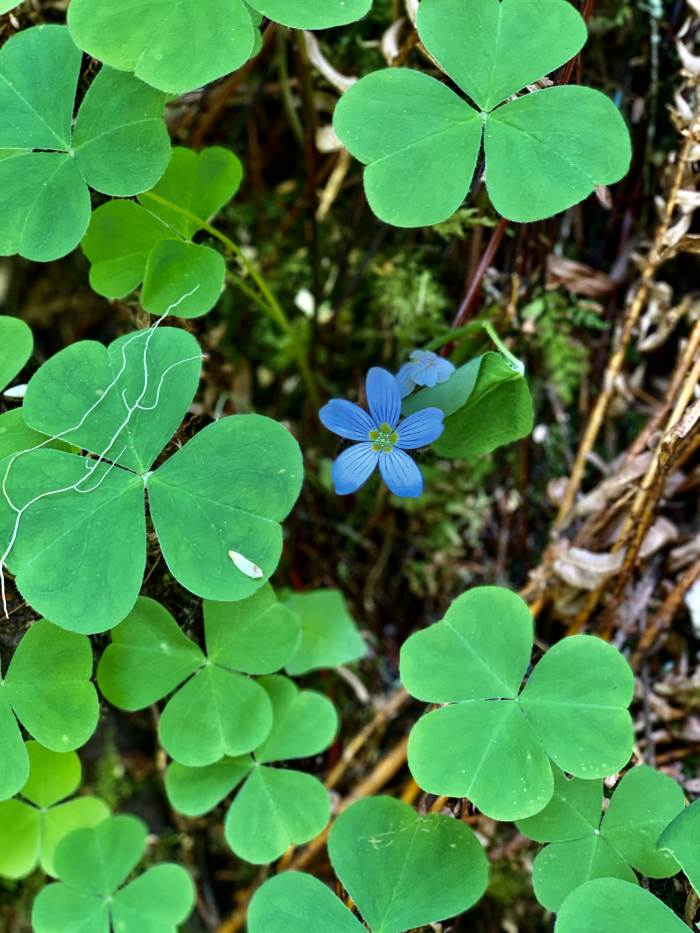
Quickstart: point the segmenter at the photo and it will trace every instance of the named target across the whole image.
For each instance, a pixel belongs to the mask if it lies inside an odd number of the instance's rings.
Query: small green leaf
[[[93,212],[88,230],[80,245],[91,264],[90,275],[90,286],[99,294],[112,298],[123,298],[143,282],[149,255],[154,245],[165,237],[173,236],[168,227],[155,216],[134,202],[114,200],[102,205]]]
[[[631,158],[631,146],[627,129],[619,110],[611,100],[598,91],[583,87],[552,87],[508,103],[489,115],[485,133],[486,186],[496,211],[514,221],[531,222],[552,216],[583,200],[598,186],[615,183],[628,172]]]
[[[284,872],[267,880],[256,892],[250,904],[247,920],[249,933],[331,933],[361,933],[365,929],[328,887],[316,878],[306,874],[294,872]]]
[[[234,853],[239,857],[254,864],[269,863],[280,856],[292,845],[303,845],[323,831],[330,817],[330,804],[328,792],[316,777],[301,772],[260,766],[254,769],[237,795],[227,814],[224,826],[226,840]]]
[[[0,319],[0,392],[17,376],[29,359],[33,350],[33,337],[29,326],[19,318],[2,315]]]
[[[642,875],[652,878],[664,878],[678,873],[679,865],[668,853],[657,847],[658,836],[673,818],[685,810],[685,798],[681,786],[669,776],[646,766],[639,766],[628,771],[615,789],[601,826],[601,832],[622,856]]]
[[[531,817],[517,821],[518,830],[529,838],[539,842],[564,842],[590,835],[599,827],[603,800],[603,782],[596,780],[569,779],[556,765],[553,769],[554,783],[554,793],[549,803],[542,811]]]
[[[0,799],[11,797],[23,787],[29,778],[29,758],[15,721],[15,714],[29,734],[54,753],[70,751],[83,745],[95,731],[99,712],[96,692],[90,681],[92,673],[92,652],[88,638],[63,631],[42,619],[26,632],[15,651],[4,678],[0,683],[0,745],[3,749],[0,771]]]
[[[271,587],[267,583],[250,597],[235,603],[204,601],[204,621],[208,657],[214,663],[249,674],[268,674],[280,670],[294,653],[299,640],[299,624],[294,614],[290,609],[278,602]]]
[[[261,678],[259,682],[269,695],[273,710],[273,727],[267,739],[255,751],[256,761],[263,763],[309,757],[319,753],[330,745],[337,733],[338,719],[335,708],[329,699],[314,690],[301,690],[288,678],[276,674]]]
[[[58,753],[45,748],[37,742],[32,741],[25,743],[30,763],[30,776],[20,793],[23,797],[40,808],[49,808],[74,793],[80,784],[82,770],[79,757],[75,752]]]
[[[646,890],[622,880],[610,878],[604,878],[588,882],[575,889],[564,902],[557,918],[555,933],[639,933],[646,930],[655,933],[687,933],[688,928],[668,907]]]
[[[205,658],[199,647],[184,634],[171,614],[157,602],[147,597],[139,597],[131,613],[111,633],[112,642],[105,650],[98,665],[97,678],[100,689],[108,701],[121,709],[136,710],[145,708],[169,694],[204,664]]]
[[[103,66],[90,86],[78,113],[75,125],[73,143],[76,163],[87,183],[96,190],[107,195],[124,197],[145,191],[153,186],[164,172],[170,157],[170,139],[162,117],[166,97],[128,75]]]
[[[305,593],[294,593],[286,600],[286,605],[298,618],[301,628],[301,639],[295,652],[285,668],[290,676],[298,676],[314,670],[335,667],[355,661],[364,656],[366,650],[364,642],[340,592],[336,590],[319,590]]]
[[[411,636],[402,646],[400,664],[402,681],[409,692],[418,699],[431,702],[449,702],[455,700],[484,699],[494,696],[515,698],[530,662],[533,639],[532,617],[528,606],[518,595],[500,587],[478,587],[465,592],[452,603],[442,621]]]
[[[556,912],[571,892],[583,884],[595,878],[616,878],[626,882],[636,884],[636,876],[627,862],[603,836],[591,833],[584,837],[566,842],[552,844],[544,848],[536,857],[533,864],[533,888],[538,901],[547,909]]]
[[[364,177],[365,189],[370,206],[380,219],[399,227],[414,227],[438,223],[451,215],[463,201],[475,168],[481,142],[482,122],[478,113],[445,85],[422,73],[401,68],[393,68],[370,74],[352,86],[339,101],[334,114],[334,128],[341,141],[353,155],[367,166]],[[411,186],[411,197],[406,197],[406,184]]]
[[[212,764],[225,755],[235,757],[249,752],[258,746],[269,733],[272,725],[272,711],[267,695],[258,683],[240,674],[214,665],[204,668],[174,694],[164,709],[159,722],[159,738],[166,751],[177,761],[183,764],[196,767]]]
[[[700,852],[698,848],[698,840],[700,836],[700,800],[695,802],[677,814],[661,835],[657,844],[660,849],[669,851],[681,866],[696,893],[700,894]]]
[[[254,767],[253,759],[249,756],[237,758],[224,758],[209,766],[192,768],[173,761],[166,770],[165,783],[168,798],[175,809],[188,816],[200,816],[207,813],[220,803],[240,785]]]
[[[151,476],[148,483],[151,512],[166,563],[175,577],[192,592],[208,599],[230,601],[242,599],[255,592],[276,568],[281,554],[282,534],[279,523],[288,515],[299,493],[302,480],[302,459],[298,444],[285,428],[270,419],[256,415],[242,415],[221,419],[200,432]],[[237,566],[236,554],[260,568],[261,573],[250,576]]]
[[[21,801],[13,799],[0,802],[0,876],[11,879],[21,879],[30,874],[38,863],[41,844],[41,821],[39,811]]]
[[[132,931],[136,933],[157,933],[174,931],[190,915],[195,903],[195,891],[191,879],[183,867],[175,864],[165,863],[151,868],[128,884],[115,896],[111,912],[114,931]]]
[[[151,191],[140,195],[139,200],[146,209],[184,239],[189,240],[200,230],[201,225],[174,208],[179,207],[204,221],[209,221],[232,199],[239,189],[243,178],[243,167],[236,155],[227,149],[214,146],[197,153],[190,149],[179,147],[173,149],[167,170]],[[150,197],[151,193],[171,203],[175,207],[168,207],[155,198]]]
[[[634,690],[634,677],[626,659],[612,645],[592,636],[580,635],[566,638],[554,645],[538,663],[520,697],[520,703],[537,732],[548,754],[559,767],[575,776],[589,778],[606,776],[620,771],[629,760],[633,743],[633,731],[628,709]]]
[[[471,829],[460,821],[444,815],[418,816],[412,808],[401,801],[386,797],[375,797],[358,801],[339,816],[331,830],[328,847],[333,868],[365,919],[373,933],[400,933],[460,914],[477,902],[486,890],[488,878],[488,862],[482,846]]]
[[[181,94],[211,82],[239,68],[251,56],[256,32],[245,4],[240,0],[183,0],[174,7],[171,0],[116,0],[106,5],[100,0],[74,0],[69,7],[68,26],[77,45],[93,57],[115,68],[134,72],[136,76],[152,86],[173,94]]]
[[[207,313],[216,305],[224,289],[227,264],[221,254],[209,247],[172,239],[162,239],[152,248],[147,261],[140,301],[143,309],[156,316],[164,315],[177,304],[176,312],[178,317],[187,318],[197,317]],[[181,301],[184,295],[189,296]]]
[[[583,19],[574,6],[564,0],[540,0],[536,3],[526,0],[422,0],[418,13],[417,24],[421,39],[437,59],[440,66],[475,102],[482,111],[489,111],[518,91],[558,68],[578,53],[586,41],[587,29]]]

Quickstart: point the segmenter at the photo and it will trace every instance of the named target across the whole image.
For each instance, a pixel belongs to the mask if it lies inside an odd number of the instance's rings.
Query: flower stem
[[[254,283],[260,295],[257,295],[242,282],[237,280],[236,284],[267,313],[291,342],[300,372],[307,389],[311,402],[318,407],[321,402],[305,348],[299,341],[289,319],[277,298],[257,266],[245,253],[243,249],[229,237],[217,228],[187,209],[153,192],[146,192],[139,197],[144,206],[150,201],[175,211],[197,225],[221,243],[229,254],[235,257]]]

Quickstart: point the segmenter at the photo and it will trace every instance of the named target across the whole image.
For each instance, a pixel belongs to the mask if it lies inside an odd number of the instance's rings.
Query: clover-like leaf
[[[632,698],[633,675],[623,656],[604,641],[590,636],[572,636],[558,643],[539,661],[522,692],[519,687],[529,665],[533,636],[532,619],[527,605],[515,594],[497,587],[478,587],[454,601],[443,620],[408,638],[401,651],[401,676],[407,690],[421,701],[448,704],[422,717],[411,731],[408,749],[409,767],[419,786],[431,793],[468,798],[487,815],[500,820],[521,819],[539,812],[552,798],[554,787],[551,762],[581,778],[599,777],[619,771],[629,759],[632,747],[632,724],[627,708]]]
[[[285,872],[268,879],[256,892],[248,909],[247,926],[249,933],[346,933],[363,933],[364,927],[324,883],[313,876],[298,872]]]
[[[549,910],[557,911],[568,894],[581,884],[598,877],[616,877],[633,883],[637,880],[632,868],[649,877],[662,878],[678,873],[679,866],[669,855],[656,847],[659,831],[684,808],[685,800],[680,786],[668,776],[644,766],[631,769],[618,785],[602,818],[603,785],[601,781],[569,779],[558,769],[554,769],[554,794],[549,804],[539,813],[516,824],[523,834],[538,841],[551,843],[538,854],[533,864],[533,885],[538,901]]]
[[[629,882],[614,878],[600,878],[586,883],[578,887],[567,897],[558,915],[554,933],[639,933],[645,931],[656,933],[687,933],[687,926],[661,901],[648,891]]]
[[[664,830],[657,843],[660,849],[670,852],[674,859],[679,863],[695,891],[700,895],[700,850],[698,844],[700,837],[700,800],[696,800],[693,804],[682,810],[675,816]]]
[[[92,652],[88,638],[63,631],[42,619],[26,632],[15,651],[4,677],[0,678],[0,800],[12,797],[26,784],[30,773],[30,760],[16,720],[46,748],[55,752],[72,751],[85,743],[95,731],[99,711],[96,691],[90,681],[92,673]]]
[[[143,283],[141,305],[150,312],[159,316],[171,307],[179,317],[196,317],[209,311],[219,299],[225,281],[225,262],[221,255],[209,247],[191,242],[201,227],[191,216],[199,217],[205,224],[234,196],[242,180],[242,165],[234,154],[220,147],[211,147],[198,153],[182,148],[173,149],[169,166],[163,176],[152,190],[139,196],[140,205],[129,201],[111,201],[98,208],[93,214],[82,247],[91,264],[90,283],[97,292],[111,298],[123,297]]]
[[[328,847],[333,868],[373,933],[400,933],[460,914],[477,902],[486,890],[488,878],[488,862],[482,846],[471,829],[460,821],[441,814],[420,816],[407,804],[389,797],[376,797],[358,801],[339,816],[331,830]]]
[[[171,145],[163,119],[165,96],[131,76],[103,67],[86,92],[73,126],[73,111],[82,55],[64,26],[47,25],[21,31],[8,40],[0,51],[0,108],[5,116],[0,132],[0,254],[18,253],[36,261],[50,261],[68,253],[79,243],[88,225],[91,210],[88,186],[108,195],[129,196],[151,187],[166,168]]]
[[[202,597],[221,600],[243,599],[260,588],[276,568],[281,552],[282,534],[279,522],[288,514],[301,488],[302,462],[298,444],[281,425],[258,415],[226,417],[207,427],[154,472],[151,467],[183,417],[194,393],[201,364],[201,352],[187,332],[155,326],[118,339],[108,350],[93,342],[80,342],[57,354],[31,379],[22,412],[29,427],[71,443],[98,455],[90,458],[48,449],[18,452],[0,464],[6,495],[0,498],[0,565],[14,571],[18,588],[33,608],[64,628],[91,634],[107,630],[125,618],[134,606],[143,577],[146,553],[144,492],[148,492],[152,517],[166,562],[179,581]]]
[[[33,350],[33,338],[31,330],[27,324],[19,318],[4,315],[0,317],[0,392],[17,376],[29,359]]]
[[[300,691],[293,682],[282,676],[272,675],[261,678],[259,682],[269,696],[273,711],[272,729],[267,739],[249,757],[225,758],[208,767],[192,768],[173,762],[166,771],[166,791],[173,807],[188,815],[200,815],[207,812],[240,787],[226,815],[224,829],[228,844],[239,857],[256,864],[269,862],[280,856],[290,845],[306,843],[324,829],[330,814],[329,794],[315,777],[298,771],[269,767],[272,762],[309,757],[323,751],[333,741],[337,728],[337,714],[331,702],[319,693],[308,690]]]
[[[182,0],[174,6],[170,0],[111,0],[108,5],[99,0],[73,0],[68,12],[68,24],[75,42],[92,56],[116,68],[133,72],[145,82],[170,93],[179,94],[195,89],[237,69],[260,49],[259,23],[262,15],[293,28],[315,29],[346,24],[364,16],[370,8],[372,0],[275,0]]]
[[[497,448],[526,436],[531,432],[534,420],[533,402],[527,382],[522,372],[516,369],[499,353],[490,351],[457,369],[444,384],[421,390],[404,403],[404,413],[408,415],[427,407],[438,407],[445,413],[444,432],[432,445],[438,456],[471,460],[479,456],[490,453]]]
[[[192,592],[208,599],[226,601],[243,599],[256,591],[277,567],[282,551],[282,531],[279,523],[288,515],[300,491],[302,475],[302,459],[298,444],[286,429],[269,419],[255,415],[240,415],[219,420],[199,433],[151,476],[148,485],[151,513],[166,563],[175,577]],[[251,575],[241,570],[236,555],[240,555],[258,569]]]
[[[106,931],[113,929],[129,933],[174,933],[190,914],[195,903],[195,889],[189,874],[181,866],[165,863],[154,866],[124,886],[125,880],[141,859],[145,851],[147,830],[144,824],[133,816],[119,815],[108,818],[94,827],[74,830],[60,842],[55,853],[55,870],[60,881],[44,888],[36,898],[32,912],[32,925],[36,933],[71,933],[78,929]]]
[[[207,656],[181,630],[169,612],[156,601],[141,596],[129,617],[112,631],[112,644],[105,650],[98,667],[98,683],[105,697],[120,709],[140,710],[174,692],[164,709],[159,722],[159,736],[165,750],[177,761],[194,768],[215,763],[224,756],[237,757],[260,747],[272,729],[272,707],[265,689],[245,675],[267,673],[282,667],[296,647],[299,627],[292,613],[278,603],[268,585],[243,602],[225,604],[204,602],[204,622]]]
[[[0,875],[17,880],[30,874],[39,864],[47,874],[54,875],[53,854],[61,839],[74,829],[96,825],[109,816],[109,809],[103,801],[91,796],[81,796],[68,800],[78,788],[81,780],[81,764],[76,752],[57,753],[44,748],[36,742],[31,741],[24,743],[30,764],[29,778],[20,791],[19,798],[0,802]]]
[[[459,206],[468,192],[483,138],[486,186],[495,208],[507,219],[524,222],[541,219],[570,207],[592,193],[597,185],[613,184],[627,172],[631,155],[629,133],[614,103],[596,90],[574,87],[553,87],[507,102],[507,98],[563,64],[580,50],[587,33],[581,16],[567,0],[548,0],[536,4],[528,0],[422,0],[417,13],[418,34],[429,52],[478,109],[437,80],[417,72],[398,68],[373,73],[361,79],[344,94],[335,110],[334,125],[341,142],[366,166],[365,189],[370,205],[379,218],[397,226],[412,227],[438,223],[448,218]],[[411,180],[411,198],[405,198],[406,178]]]
[[[298,676],[314,670],[336,667],[356,660],[364,656],[366,650],[364,642],[340,592],[336,590],[317,590],[311,592],[291,594],[284,604],[298,617],[301,630],[301,638],[294,654],[285,667],[289,676]]]

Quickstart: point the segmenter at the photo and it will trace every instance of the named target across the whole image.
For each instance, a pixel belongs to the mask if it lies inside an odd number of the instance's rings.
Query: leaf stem
[[[313,405],[319,408],[320,399],[305,347],[300,343],[288,317],[274,293],[255,263],[247,256],[242,248],[223,232],[189,210],[153,192],[146,192],[140,196],[142,203],[150,201],[175,211],[196,224],[222,244],[228,253],[234,256],[253,281],[260,295],[254,296],[251,289],[244,287],[241,281],[237,281],[238,287],[255,300],[259,307],[267,313],[289,339],[293,347],[298,366]]]

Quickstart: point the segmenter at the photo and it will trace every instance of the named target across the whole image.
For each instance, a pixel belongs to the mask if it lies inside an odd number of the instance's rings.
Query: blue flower
[[[423,490],[423,477],[417,465],[404,451],[423,447],[435,441],[444,431],[443,412],[437,408],[426,408],[400,421],[401,409],[401,395],[396,377],[383,368],[374,367],[369,370],[366,381],[366,391],[369,413],[349,401],[337,399],[331,400],[320,410],[319,417],[326,428],[342,437],[358,442],[341,453],[333,463],[333,477],[336,493],[343,495],[352,493],[362,486],[377,466],[388,488],[397,496],[412,498],[420,496]]]
[[[406,397],[418,386],[433,387],[437,384],[446,382],[455,369],[452,363],[431,351],[415,350],[410,354],[409,361],[400,368],[397,377],[402,398]]]

